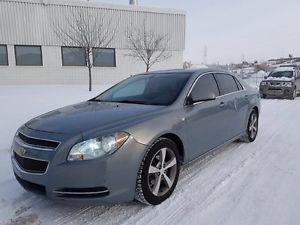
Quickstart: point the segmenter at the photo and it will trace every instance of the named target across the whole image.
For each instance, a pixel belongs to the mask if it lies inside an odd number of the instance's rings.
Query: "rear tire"
[[[259,120],[258,112],[254,109],[253,109],[249,117],[248,121],[246,134],[241,140],[248,143],[255,141],[256,137],[257,137],[258,129],[258,118]]]
[[[293,92],[290,97],[290,98],[288,99],[293,100],[297,97],[297,93],[296,88],[294,88]]]
[[[177,145],[171,140],[166,138],[159,138],[149,149],[144,158],[140,166],[137,179],[135,199],[145,204],[152,205],[157,205],[161,203],[167,199],[173,192],[176,186],[178,179],[180,170],[179,153]]]

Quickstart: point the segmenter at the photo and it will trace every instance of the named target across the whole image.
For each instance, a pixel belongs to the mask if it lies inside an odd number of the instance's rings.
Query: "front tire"
[[[141,164],[138,175],[137,181],[135,199],[145,204],[153,205],[157,205],[161,203],[167,199],[173,192],[177,183],[179,175],[180,170],[179,153],[177,145],[171,140],[166,138],[159,138],[149,149],[144,158]]]
[[[295,87],[292,94],[291,93],[290,99],[293,100],[297,97],[297,94],[296,87]]]

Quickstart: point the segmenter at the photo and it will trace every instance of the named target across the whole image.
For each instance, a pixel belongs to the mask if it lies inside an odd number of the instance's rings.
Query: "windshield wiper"
[[[105,101],[98,99],[94,98],[87,101],[101,102],[103,102]]]
[[[118,101],[115,101],[119,103],[123,103],[138,104],[147,104],[147,102],[146,101],[138,100],[122,100]]]

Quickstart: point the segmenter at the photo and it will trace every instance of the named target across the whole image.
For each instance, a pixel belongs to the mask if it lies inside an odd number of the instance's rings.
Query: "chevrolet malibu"
[[[177,70],[153,72],[133,76],[117,84],[91,100],[52,111],[31,120],[19,128],[14,138],[12,146],[12,164],[16,179],[25,189],[46,195],[50,198],[58,200],[91,203],[99,202],[106,203],[128,202],[136,199],[143,203],[155,205],[159,204],[168,198],[174,190],[179,176],[181,166],[235,140],[241,140],[252,143],[256,138],[258,130],[258,120],[260,108],[260,98],[259,93],[250,87],[240,79],[224,71],[203,69],[201,70]]]

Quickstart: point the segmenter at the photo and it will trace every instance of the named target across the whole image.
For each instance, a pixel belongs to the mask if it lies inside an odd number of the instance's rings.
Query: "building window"
[[[116,67],[116,60],[115,53],[115,49],[105,48],[93,48],[93,65],[96,67]]]
[[[15,50],[16,64],[18,66],[41,66],[43,65],[42,60],[42,50],[41,46],[15,46]]]
[[[7,66],[8,64],[8,60],[7,47],[6,45],[0,45],[0,66]]]
[[[65,66],[86,66],[85,53],[85,52],[84,48],[76,47],[63,47],[61,48],[62,52],[62,65]]]

